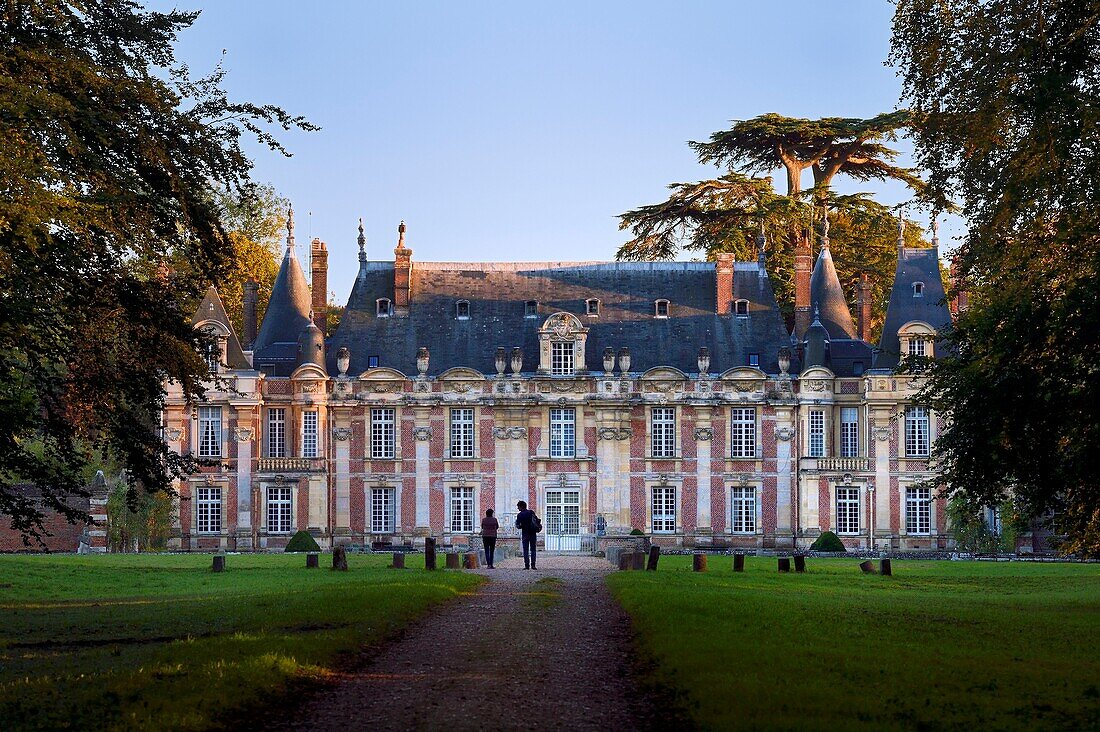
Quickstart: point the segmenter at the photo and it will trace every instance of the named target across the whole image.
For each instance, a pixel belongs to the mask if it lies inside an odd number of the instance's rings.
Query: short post
[[[463,569],[478,569],[478,554],[475,552],[467,552],[463,558]]]
[[[405,569],[405,557],[404,553],[396,552],[392,556],[392,562],[391,567],[397,569]]]
[[[791,566],[790,557],[778,557],[778,572],[783,573],[789,573]]]
[[[658,563],[660,555],[660,547],[655,545],[650,548],[647,565],[646,567],[647,571],[656,571],[658,567]]]
[[[319,555],[316,553],[306,553],[306,568],[319,568]]]
[[[693,554],[693,572],[707,572],[707,555],[703,554]]]
[[[745,554],[735,554],[733,558],[733,572],[744,572]]]
[[[226,557],[222,554],[217,554],[213,556],[212,567],[212,572],[223,572],[225,569],[225,563]]]
[[[425,539],[425,570],[434,570],[437,568],[436,559],[436,541],[432,536]]]
[[[864,574],[876,574],[873,564],[870,560],[866,560],[861,562],[859,566],[861,570]]]
[[[619,553],[619,571],[627,571],[631,569],[633,560],[631,552],[630,553],[624,551]]]
[[[892,571],[891,560],[888,558],[882,558],[880,561],[880,573],[885,576],[892,576]]]
[[[332,569],[335,571],[348,571],[348,565],[346,548],[343,546],[336,546],[333,551]]]
[[[456,570],[460,568],[459,555],[453,552],[449,552],[445,554],[446,558],[446,569],[454,569]]]
[[[797,573],[804,573],[806,569],[806,559],[804,555],[794,555],[794,568]]]
[[[632,570],[645,570],[646,555],[644,552],[634,552],[632,555]]]

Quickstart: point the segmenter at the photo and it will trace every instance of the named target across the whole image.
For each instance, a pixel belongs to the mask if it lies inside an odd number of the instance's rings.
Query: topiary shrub
[[[828,552],[845,552],[846,550],[843,544],[837,535],[831,531],[824,531],[809,548],[813,551]]]
[[[303,530],[297,532],[290,540],[283,551],[287,552],[320,552],[320,547],[308,531]]]
[[[639,529],[635,528],[630,533],[631,536],[644,536],[644,532]]]

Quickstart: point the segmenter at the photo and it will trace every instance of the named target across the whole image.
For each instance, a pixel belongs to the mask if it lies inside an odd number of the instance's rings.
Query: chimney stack
[[[313,321],[323,335],[327,335],[327,282],[328,256],[326,244],[318,238],[314,238],[311,243],[311,282]]]
[[[735,256],[733,253],[723,253],[718,254],[716,260],[716,313],[720,315],[730,315],[732,311]]]
[[[405,222],[401,221],[398,228],[399,238],[398,244],[394,251],[395,255],[394,282],[394,315],[400,317],[408,316],[410,301],[411,269],[412,249],[405,247],[405,235],[406,227]]]
[[[795,278],[795,335],[797,340],[802,340],[811,323],[810,302],[810,290],[812,258],[808,237],[802,236],[795,244],[794,262]]]
[[[858,291],[857,299],[858,305],[858,337],[864,341],[870,343],[871,335],[872,298],[869,277],[867,273],[862,273],[857,287]]]
[[[243,329],[244,349],[249,350],[255,342],[257,335],[258,283],[250,278],[243,286]]]
[[[964,283],[959,272],[958,259],[957,255],[952,260],[949,272],[949,284],[951,296],[949,303],[949,309],[954,320],[968,309],[969,296]]]

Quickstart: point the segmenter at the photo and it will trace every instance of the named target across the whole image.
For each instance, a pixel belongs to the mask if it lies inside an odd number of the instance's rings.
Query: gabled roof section
[[[895,277],[875,363],[875,368],[896,368],[900,360],[900,343],[898,332],[905,324],[914,321],[925,322],[941,333],[951,322],[940,270],[938,246],[928,248],[900,247]],[[919,282],[922,286],[920,296],[915,296],[914,286]]]
[[[811,276],[810,295],[810,309],[817,308],[821,322],[832,339],[857,339],[857,332],[827,244],[826,244],[819,255]]]
[[[271,375],[288,376],[295,366],[298,338],[310,322],[311,294],[302,268],[294,254],[292,246],[288,246],[275,281],[262,324],[253,347],[253,362],[256,368]]]
[[[251,366],[244,354],[238,337],[234,330],[218,293],[215,287],[210,286],[192,318],[193,328],[205,323],[216,323],[224,327],[228,334],[227,338],[226,353],[227,367],[235,369],[250,369]]]

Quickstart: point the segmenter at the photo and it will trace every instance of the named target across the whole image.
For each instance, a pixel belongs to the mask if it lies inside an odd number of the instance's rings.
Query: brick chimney
[[[412,249],[405,247],[405,237],[406,225],[402,220],[398,228],[399,238],[398,244],[394,251],[395,255],[394,284],[394,314],[399,317],[408,316],[410,303],[411,267]]]
[[[243,346],[245,350],[250,350],[257,337],[258,282],[250,279],[243,285]]]
[[[730,315],[732,311],[734,269],[735,257],[734,253],[718,253],[716,260],[716,313],[720,315]]]
[[[327,335],[327,284],[328,256],[326,244],[318,238],[314,238],[311,243],[311,282],[312,298],[311,307],[315,324],[321,331],[323,335]]]
[[[871,284],[867,273],[862,273],[857,287],[858,292],[857,296],[858,310],[858,337],[862,340],[869,343],[871,338],[871,326],[872,304]]]
[[[811,323],[810,284],[811,280],[812,258],[808,237],[801,236],[796,243],[794,256],[795,284],[795,335],[798,340],[802,340]]]
[[[949,271],[949,285],[951,296],[949,303],[949,308],[953,319],[956,318],[968,309],[969,297],[959,271],[958,260],[957,256],[953,258]]]

